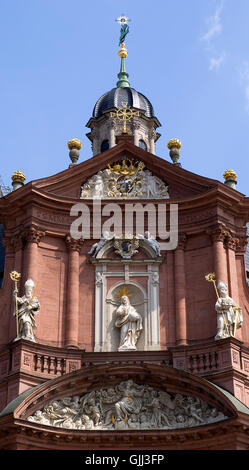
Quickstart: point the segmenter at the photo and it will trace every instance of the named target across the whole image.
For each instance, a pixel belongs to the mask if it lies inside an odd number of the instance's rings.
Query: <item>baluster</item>
[[[55,358],[56,357],[52,356],[50,358],[50,372],[51,374],[55,374]]]
[[[63,359],[59,358],[57,360],[57,375],[62,375],[62,363],[61,365],[62,360]]]
[[[213,369],[214,365],[214,357],[213,352],[210,352],[209,355],[209,368],[210,370]]]
[[[217,351],[216,350],[214,354],[215,356],[215,366],[218,370],[219,366],[219,355]]]
[[[42,365],[41,361],[41,357],[38,353],[36,356],[35,366],[35,370],[39,372],[40,370],[41,372]]]
[[[196,373],[197,371],[197,356],[196,355],[192,356],[193,358],[193,373]]]
[[[196,363],[197,371],[199,374],[200,368],[200,357],[197,353],[196,358]]]
[[[192,374],[193,371],[193,356],[189,356],[189,369]]]
[[[45,373],[49,373],[49,356],[45,355],[44,356],[44,363],[43,372]]]
[[[200,373],[204,371],[204,354],[200,354],[202,355],[198,356],[199,360],[199,371]]]

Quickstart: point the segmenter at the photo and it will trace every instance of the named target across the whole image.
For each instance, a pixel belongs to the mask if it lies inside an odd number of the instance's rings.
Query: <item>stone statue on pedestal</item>
[[[32,279],[28,279],[25,283],[25,295],[22,297],[17,297],[18,290],[17,292],[16,288],[13,292],[14,299],[17,307],[17,311],[13,314],[18,317],[18,334],[15,341],[22,338],[31,341],[35,342],[34,334],[34,330],[36,327],[35,316],[39,313],[40,309],[40,305],[38,300],[36,296],[34,296],[33,291],[34,287],[34,283]]]
[[[232,298],[228,296],[228,291],[227,284],[219,280],[217,287],[219,296],[215,305],[215,308],[217,312],[217,333],[215,339],[217,340],[232,336],[235,337],[237,328],[241,328],[243,321],[242,308],[238,307]]]
[[[142,318],[141,316],[130,303],[128,296],[123,295],[121,298],[121,305],[117,308],[116,313],[116,317],[115,326],[120,328],[120,344],[118,350],[119,351],[136,350],[136,344],[143,328],[142,323]]]

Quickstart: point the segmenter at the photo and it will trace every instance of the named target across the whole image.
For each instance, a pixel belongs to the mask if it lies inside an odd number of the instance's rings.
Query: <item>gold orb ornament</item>
[[[24,173],[22,171],[18,170],[17,171],[13,173],[12,177],[11,177],[13,182],[15,181],[19,181],[24,182],[26,178]]]
[[[179,139],[173,138],[170,140],[169,141],[167,145],[169,149],[173,148],[177,148],[180,149],[181,147],[181,141]]]
[[[121,48],[118,52],[119,57],[122,58],[126,58],[128,56],[128,52],[126,48],[124,43],[121,44]]]
[[[235,181],[237,177],[237,175],[234,170],[230,169],[228,169],[224,172],[223,176],[226,181],[228,180],[232,180]]]
[[[80,140],[76,138],[72,138],[74,139],[69,140],[67,144],[70,151],[71,150],[75,148],[79,150],[82,148],[82,144]]]

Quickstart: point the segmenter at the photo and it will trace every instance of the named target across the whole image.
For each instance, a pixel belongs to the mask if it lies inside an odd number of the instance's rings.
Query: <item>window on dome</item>
[[[146,151],[147,151],[147,146],[145,142],[143,141],[145,140],[140,139],[139,142],[139,147]]]
[[[0,287],[1,289],[4,275],[5,255],[5,251],[4,247],[2,243],[3,235],[3,225],[0,224]]]
[[[109,149],[109,140],[105,139],[107,140],[102,141],[101,146],[101,153]]]

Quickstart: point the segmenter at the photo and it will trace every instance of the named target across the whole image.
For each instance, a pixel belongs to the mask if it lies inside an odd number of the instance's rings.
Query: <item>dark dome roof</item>
[[[111,108],[122,108],[122,103],[123,101],[127,102],[127,106],[137,108],[145,111],[145,115],[148,117],[154,117],[154,112],[153,107],[149,100],[142,94],[134,89],[129,87],[118,87],[114,88],[100,97],[96,103],[93,112],[93,117],[97,118],[101,116],[103,111],[107,110]]]

